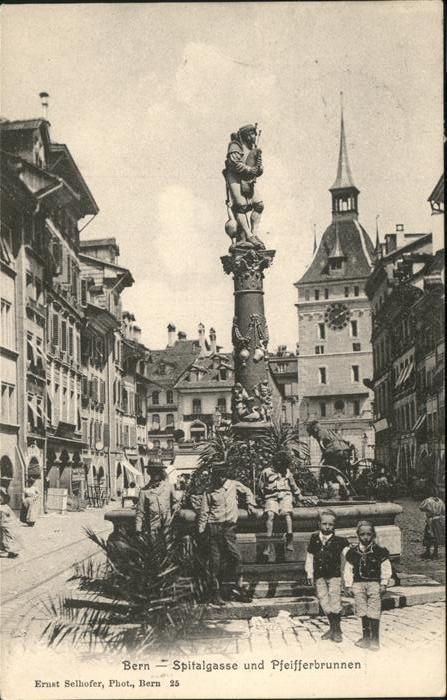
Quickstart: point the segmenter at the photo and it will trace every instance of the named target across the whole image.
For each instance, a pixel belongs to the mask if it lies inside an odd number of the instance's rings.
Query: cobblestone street
[[[18,533],[23,546],[17,559],[0,558],[1,595],[2,603],[0,613],[2,639],[24,633],[25,620],[29,619],[31,611],[39,606],[39,601],[56,595],[62,590],[74,564],[90,556],[97,551],[97,547],[87,539],[84,528],[88,527],[98,534],[106,537],[111,530],[111,525],[104,521],[105,509],[88,509],[81,512],[73,512],[62,515],[54,513],[39,518],[34,528],[24,526],[18,527]]]

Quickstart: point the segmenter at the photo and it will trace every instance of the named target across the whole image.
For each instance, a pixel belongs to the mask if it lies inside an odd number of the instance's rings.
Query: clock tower
[[[318,247],[314,246],[313,257],[305,273],[295,285],[298,291],[297,303],[299,348],[298,360],[300,436],[309,442],[312,463],[319,463],[321,452],[315,440],[307,436],[306,424],[315,420],[339,433],[342,437],[355,445],[359,458],[373,456],[374,433],[372,419],[372,393],[362,381],[372,377],[371,310],[365,291],[365,284],[373,266],[374,246],[369,236],[358,220],[358,189],[354,183],[348,158],[343,112],[341,118],[340,143],[336,180],[330,189],[332,201],[332,222],[324,232]]]

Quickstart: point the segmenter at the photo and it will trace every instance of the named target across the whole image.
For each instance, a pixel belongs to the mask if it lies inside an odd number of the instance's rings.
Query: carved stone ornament
[[[235,282],[235,291],[250,290],[262,291],[262,282],[264,277],[263,270],[269,267],[272,263],[275,251],[259,250],[247,250],[235,249],[232,254],[221,258],[224,270],[228,274],[233,273]]]
[[[234,349],[235,357],[241,364],[243,366],[245,366],[250,355],[249,346],[250,348],[250,336],[244,336],[241,332],[238,325],[238,321],[237,316],[233,317],[232,334],[232,341]]]
[[[238,422],[257,422],[263,420],[262,413],[259,408],[253,405],[255,398],[248,395],[242,384],[238,382],[234,386],[232,392],[232,404],[233,414]]]
[[[258,362],[265,357],[269,339],[269,334],[267,325],[264,317],[258,314],[251,314],[248,332],[249,330],[249,335],[253,342],[254,351],[253,356],[254,361]]]
[[[268,421],[271,420],[272,412],[273,408],[272,397],[272,391],[267,380],[262,380],[264,381],[259,382],[254,389],[254,395],[258,398],[259,402],[258,411],[260,412],[262,420]]]

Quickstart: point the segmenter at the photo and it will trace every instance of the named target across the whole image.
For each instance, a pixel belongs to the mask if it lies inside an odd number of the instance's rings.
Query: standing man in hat
[[[166,531],[169,525],[176,505],[178,500],[174,486],[167,478],[165,468],[162,462],[154,462],[149,462],[146,468],[151,480],[140,491],[136,508],[135,531],[138,533],[148,533],[152,539],[162,530]]]
[[[221,589],[223,564],[227,565],[234,578],[238,595],[242,589],[241,557],[236,545],[236,526],[238,518],[238,494],[243,494],[246,499],[249,514],[256,512],[256,503],[254,495],[250,489],[238,481],[227,478],[227,465],[223,462],[212,465],[210,486],[203,495],[200,512],[198,516],[198,533],[203,533],[208,527],[210,546],[210,565],[213,582],[213,593],[212,604],[222,606],[224,602],[221,596]]]
[[[257,178],[263,174],[262,151],[256,146],[257,132],[256,125],[248,124],[241,127],[237,133],[231,134],[231,139],[227,152],[224,173],[227,185],[227,200],[231,200],[231,209],[237,222],[237,245],[246,244],[246,247],[265,248],[264,244],[257,236],[261,217],[264,207],[263,203],[256,186]]]

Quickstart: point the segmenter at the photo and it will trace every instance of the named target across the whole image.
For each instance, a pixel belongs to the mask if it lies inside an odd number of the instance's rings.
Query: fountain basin
[[[249,515],[245,509],[239,509],[236,538],[243,564],[249,566],[276,563],[294,569],[303,569],[310,534],[318,528],[319,512],[329,507],[337,513],[336,534],[346,537],[352,544],[357,541],[355,528],[359,520],[370,520],[376,528],[377,543],[388,548],[392,559],[398,559],[401,553],[401,532],[395,522],[396,518],[402,511],[401,505],[389,502],[357,501],[334,502],[324,501],[317,506],[294,508],[292,513],[293,529],[293,552],[286,551],[284,545],[284,521],[277,519],[275,523],[275,533],[271,541],[274,550],[268,558],[263,554],[266,543],[265,522],[262,509],[257,509],[256,515]],[[135,524],[135,510],[124,508],[106,512],[105,519],[113,523],[114,530],[110,537],[116,542],[122,532],[133,533]],[[176,525],[184,536],[195,535],[197,515],[193,509],[181,509],[176,519]]]

